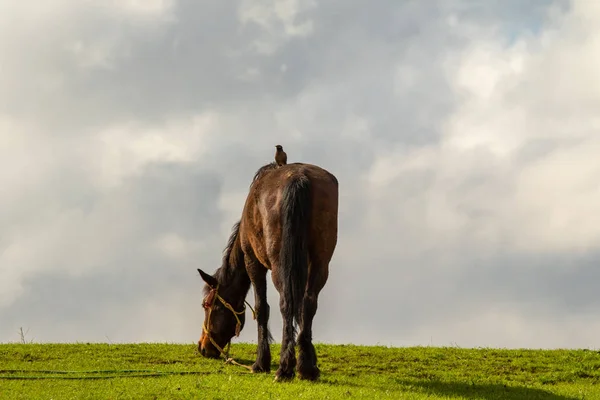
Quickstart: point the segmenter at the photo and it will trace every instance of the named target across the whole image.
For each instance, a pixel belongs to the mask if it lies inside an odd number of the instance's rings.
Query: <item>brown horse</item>
[[[267,271],[271,270],[273,283],[280,295],[280,309],[283,320],[283,333],[279,367],[275,379],[284,380],[294,378],[296,365],[299,379],[316,380],[320,374],[312,338],[312,324],[317,308],[318,295],[328,279],[329,265],[337,243],[338,215],[338,181],[334,175],[315,165],[299,163],[288,164],[280,167],[271,162],[258,170],[251,184],[240,221],[234,225],[221,265],[212,276],[199,269],[199,273],[205,282],[203,306],[205,310],[205,318],[198,348],[203,356],[216,358],[225,353],[223,349],[243,328],[245,320],[245,298],[252,284],[254,289],[256,314],[258,329],[258,348],[256,361],[252,366],[252,372],[270,372],[271,362],[270,343],[272,339],[268,329],[269,310],[266,279]],[[298,341],[299,348],[298,361],[295,354],[296,325],[299,326]]]

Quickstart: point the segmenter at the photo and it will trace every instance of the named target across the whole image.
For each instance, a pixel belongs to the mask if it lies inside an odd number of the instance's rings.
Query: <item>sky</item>
[[[0,342],[19,341],[21,327],[28,342],[149,342],[196,343],[202,326],[202,281],[195,268],[212,273],[218,266],[232,226],[239,219],[253,173],[274,158],[275,144],[282,144],[290,162],[315,163],[336,175],[340,185],[339,237],[327,284],[321,294],[312,336],[317,343],[529,348],[598,348],[600,333],[598,283],[600,279],[600,116],[600,3],[592,1],[469,1],[165,0],[49,0],[42,2],[0,0]],[[270,327],[277,343],[282,339],[278,294],[269,283]],[[241,336],[233,341],[256,342],[256,324],[250,317]]]

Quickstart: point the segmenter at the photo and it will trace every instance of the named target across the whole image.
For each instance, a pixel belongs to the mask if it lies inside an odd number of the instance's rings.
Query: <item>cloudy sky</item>
[[[500,1],[220,0],[49,0],[44,2],[0,0],[0,342],[17,341],[20,326],[36,342],[110,341],[131,342],[148,341],[194,343],[201,333],[201,286],[196,267],[212,272],[217,268],[231,228],[240,215],[251,178],[258,167],[272,160],[275,144],[283,144],[290,162],[316,163],[334,173],[340,181],[339,241],[315,322],[314,335],[317,342],[367,344],[520,347],[599,347],[600,277],[600,78],[600,2],[589,1],[504,0]],[[271,328],[278,342],[281,332],[277,293],[270,284]],[[255,322],[250,320],[239,341],[256,341]]]

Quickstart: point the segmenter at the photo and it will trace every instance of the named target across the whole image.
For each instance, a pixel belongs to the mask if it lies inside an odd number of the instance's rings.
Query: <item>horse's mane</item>
[[[232,255],[232,251],[239,234],[240,221],[237,221],[232,228],[232,232],[229,238],[226,246],[223,252],[222,265],[223,266],[229,265],[231,260],[231,264],[237,264],[237,254],[233,253]],[[230,260],[230,257],[234,258]]]
[[[271,163],[265,165],[259,168],[255,174],[252,180],[251,185],[265,173],[273,169],[277,168],[277,164],[275,162],[271,162]]]
[[[240,221],[238,221],[232,226],[232,231],[225,248],[223,251],[222,264],[215,272],[214,278],[220,283],[228,281],[233,270],[238,263],[242,261],[238,259],[239,256],[238,251],[234,251],[235,246],[240,244],[236,243],[239,233]],[[208,286],[204,288],[205,295],[211,290]]]

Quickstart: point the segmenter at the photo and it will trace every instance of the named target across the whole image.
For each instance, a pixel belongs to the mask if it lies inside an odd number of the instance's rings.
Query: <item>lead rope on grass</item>
[[[208,374],[207,372],[201,371],[167,371],[145,370],[126,369],[102,370],[87,370],[78,371],[56,370],[35,370],[13,369],[0,370],[0,380],[38,380],[47,379],[70,380],[93,380],[102,379],[158,377],[170,375],[189,375]],[[42,374],[40,375],[28,375],[33,373]],[[80,375],[82,374],[95,374],[93,375]]]
[[[239,363],[229,356],[229,352],[231,343],[231,339],[227,344],[227,348],[225,352],[221,346],[219,346],[209,333],[207,326],[210,322],[210,319],[215,302],[212,300],[207,318],[202,325],[203,331],[215,348],[219,350],[221,356],[223,355],[225,364],[231,364],[243,367],[252,372],[252,367]],[[243,310],[238,312],[226,301],[218,294],[218,286],[214,290],[214,295],[224,306],[226,308],[232,312],[236,320],[235,336],[238,337],[241,329],[241,322],[238,316],[245,312],[245,306]],[[253,319],[256,320],[256,315],[255,311],[249,303],[245,300],[243,302],[252,310]]]

